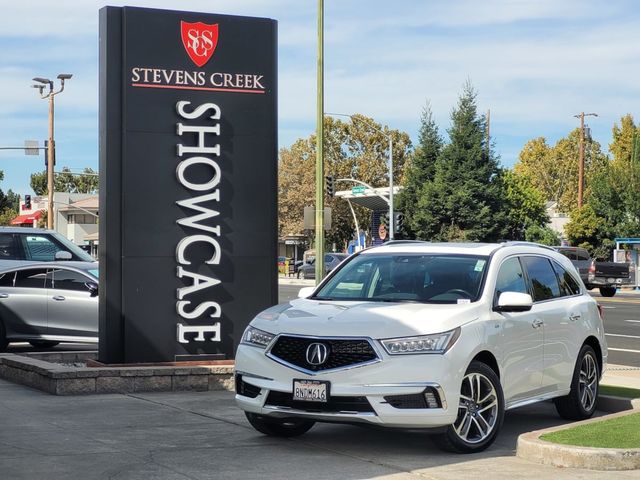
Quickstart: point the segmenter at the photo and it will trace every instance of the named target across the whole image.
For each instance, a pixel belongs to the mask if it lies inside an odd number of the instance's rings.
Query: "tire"
[[[572,379],[570,393],[566,396],[553,399],[558,413],[562,418],[572,420],[583,420],[591,417],[595,411],[598,394],[600,374],[598,362],[596,354],[592,347],[584,344],[579,353]]]
[[[600,287],[599,290],[600,294],[604,297],[612,297],[614,296],[616,292],[616,288],[614,287]]]
[[[8,346],[9,342],[6,336],[6,331],[3,323],[0,319],[0,352],[4,352]]]
[[[477,361],[472,361],[466,372],[462,381],[458,412],[458,417],[454,423],[448,426],[445,432],[439,437],[438,446],[444,450],[462,453],[476,453],[484,450],[494,442],[503,422],[505,409],[503,393],[499,378],[493,370],[484,363]]]
[[[32,340],[28,342],[34,347],[37,348],[51,348],[57,346],[60,342],[55,341],[37,340]]]
[[[280,437],[292,437],[299,436],[305,433],[315,425],[314,421],[302,419],[270,419],[264,416],[249,412],[245,412],[246,417],[254,429],[266,435]]]

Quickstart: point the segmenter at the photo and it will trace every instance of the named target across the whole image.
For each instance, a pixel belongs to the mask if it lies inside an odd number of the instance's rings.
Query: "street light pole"
[[[54,96],[64,91],[65,81],[71,78],[72,74],[60,74],[56,77],[60,80],[61,85],[59,91],[54,91],[54,82],[46,78],[38,77],[32,79],[41,85],[32,85],[33,88],[38,88],[42,99],[49,98],[48,125],[49,134],[48,143],[47,182],[48,196],[47,223],[47,229],[54,229],[54,165],[55,161],[54,118]],[[43,96],[43,90],[48,84],[49,90],[47,94]]]
[[[320,283],[324,276],[324,162],[323,152],[324,140],[324,130],[323,126],[324,118],[323,84],[324,71],[323,66],[323,25],[324,15],[323,0],[318,0],[318,26],[317,77],[317,114],[316,137],[316,194],[315,217],[315,274],[316,284]]]
[[[579,152],[578,193],[578,208],[581,208],[583,204],[584,180],[584,135],[584,116],[599,116],[595,113],[586,113],[582,112],[579,114],[573,116],[580,119],[580,135]]]

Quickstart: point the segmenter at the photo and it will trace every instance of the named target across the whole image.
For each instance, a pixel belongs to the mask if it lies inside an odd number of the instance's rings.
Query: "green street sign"
[[[365,187],[360,185],[352,187],[352,194],[355,195],[360,194],[364,194],[365,192]]]

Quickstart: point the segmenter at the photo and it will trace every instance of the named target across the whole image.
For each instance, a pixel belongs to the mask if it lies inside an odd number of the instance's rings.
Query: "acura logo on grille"
[[[329,351],[327,345],[320,343],[312,343],[307,347],[306,354],[306,358],[307,362],[311,365],[321,365],[327,360]]]

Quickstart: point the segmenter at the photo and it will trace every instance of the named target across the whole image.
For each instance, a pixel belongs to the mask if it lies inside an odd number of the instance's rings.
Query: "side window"
[[[39,269],[30,269],[17,271],[14,286],[17,288],[45,288],[45,282],[47,270],[38,268]]]
[[[0,259],[5,260],[20,260],[20,253],[13,234],[6,233],[2,233],[0,236]]]
[[[63,249],[47,237],[39,235],[29,235],[24,237],[24,244],[28,259],[36,261],[51,261],[55,260],[55,253]]]
[[[573,276],[561,266],[557,262],[552,262],[554,269],[558,276],[561,294],[563,296],[568,296],[575,295],[580,293],[580,289],[579,285]]]
[[[556,275],[548,259],[541,257],[524,257],[523,261],[530,280],[533,292],[533,299],[535,302],[556,298],[560,296],[560,289]]]
[[[1,274],[0,275],[0,287],[13,287],[14,285],[14,281],[16,273],[17,272],[9,272]]]
[[[512,257],[503,262],[498,273],[496,281],[496,300],[502,292],[507,292],[529,293],[526,286],[522,269],[519,259],[516,257]]]
[[[53,269],[53,288],[60,290],[89,291],[85,284],[85,283],[90,281],[88,278],[81,274],[76,272],[62,269]]]

